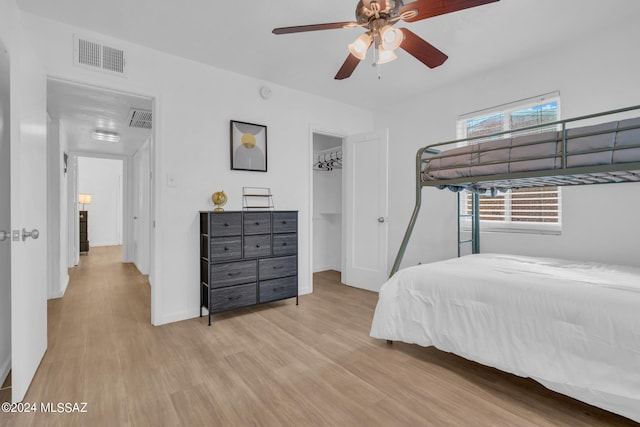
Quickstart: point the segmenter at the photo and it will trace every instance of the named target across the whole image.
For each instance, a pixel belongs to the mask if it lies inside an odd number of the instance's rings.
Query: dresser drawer
[[[242,231],[242,213],[238,212],[230,212],[228,213],[222,212],[210,214],[210,235],[213,237],[227,236],[240,235]]]
[[[292,276],[283,278],[261,281],[259,285],[259,303],[261,303],[293,297],[297,295],[298,287],[297,276]]]
[[[244,258],[252,258],[262,256],[271,256],[271,234],[261,235],[244,236]]]
[[[213,312],[218,312],[255,304],[257,303],[256,288],[256,284],[254,283],[234,286],[225,288],[212,290],[210,296],[211,296],[210,307]]]
[[[271,233],[271,212],[244,212],[244,234],[247,235],[263,234],[267,234]]]
[[[297,261],[296,256],[286,256],[288,257],[283,257],[267,259],[259,259],[259,276],[261,281],[263,280],[288,276],[292,276],[297,274]]]
[[[251,260],[249,261],[242,261],[211,265],[210,268],[210,288],[218,288],[233,285],[252,282],[256,282],[256,260]]]
[[[234,236],[232,237],[228,237],[214,238],[210,239],[211,245],[211,261],[215,262],[238,259],[242,258],[242,240],[241,236]]]
[[[293,233],[287,234],[275,234],[273,237],[273,255],[293,255],[297,253],[297,234]]]
[[[291,233],[297,231],[297,212],[273,212],[273,233]]]

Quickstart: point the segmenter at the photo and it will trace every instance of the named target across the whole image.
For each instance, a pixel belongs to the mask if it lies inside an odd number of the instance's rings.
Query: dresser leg
[[[296,304],[298,307],[299,304],[298,295],[296,295]]]

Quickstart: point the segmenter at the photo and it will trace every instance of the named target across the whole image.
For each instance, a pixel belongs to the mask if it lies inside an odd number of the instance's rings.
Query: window
[[[538,187],[512,190],[494,197],[480,195],[480,218],[484,230],[559,233],[561,221],[561,193],[559,187]],[[553,93],[461,116],[457,123],[457,137],[461,139],[492,134],[498,132],[513,130],[560,120],[560,104],[559,93]],[[461,195],[463,202],[461,208],[463,215],[471,212],[471,193],[465,192]],[[537,129],[511,133],[512,136],[543,132],[557,129],[556,124]],[[504,135],[471,141],[471,143],[481,143],[485,140],[504,138]]]

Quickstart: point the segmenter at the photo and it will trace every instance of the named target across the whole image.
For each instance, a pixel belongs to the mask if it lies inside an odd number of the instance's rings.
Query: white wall
[[[48,226],[50,231],[48,253],[47,253],[49,269],[48,298],[59,298],[63,296],[69,281],[66,257],[59,254],[65,254],[68,243],[67,198],[67,173],[65,172],[64,157],[68,145],[63,123],[55,119],[49,119],[47,133],[48,178],[47,189],[48,206],[50,211],[48,217]]]
[[[85,205],[84,209],[88,211],[88,238],[90,247],[122,245],[122,213],[123,199],[122,188],[123,166],[122,160],[117,160],[100,158],[78,157],[78,179],[79,193],[91,194],[92,198],[91,204]],[[78,207],[81,211],[83,206],[79,203]]]
[[[71,172],[72,164],[71,157],[68,152],[68,144],[67,133],[64,123],[59,123],[59,152],[57,157],[58,161],[63,162],[64,152],[68,155],[67,160],[66,171],[62,167],[59,172],[60,194],[59,210],[60,226],[60,236],[57,251],[60,255],[59,260],[60,268],[60,284],[59,295],[63,296],[69,282],[69,278],[68,265],[70,261],[68,256],[69,238],[69,210],[68,195],[69,177]]]
[[[112,40],[127,51],[127,79],[82,69],[72,66],[72,42],[74,33],[110,40],[86,31],[23,13],[23,19],[49,75],[57,77],[139,94],[155,98],[154,176],[155,242],[154,252],[156,271],[152,292],[156,304],[152,315],[155,325],[198,316],[198,229],[197,212],[214,208],[209,198],[214,191],[224,189],[230,198],[226,210],[241,209],[242,186],[266,186],[272,189],[276,208],[299,210],[299,287],[302,294],[311,290],[310,239],[311,228],[309,159],[311,155],[310,128],[334,129],[343,134],[364,132],[373,129],[372,112],[271,84],[273,95],[267,102],[259,97],[258,90],[265,82],[211,67],[135,45]],[[229,163],[229,123],[231,119],[268,125],[268,173],[231,171]]]
[[[639,50],[640,28],[636,25],[622,25],[594,33],[571,44],[533,55],[527,60],[489,71],[409,100],[385,112],[380,111],[378,121],[389,125],[391,138],[390,169],[390,265],[395,257],[414,205],[415,183],[415,154],[419,146],[454,139],[457,115],[558,90],[561,96],[561,115],[565,118],[639,104],[640,88],[636,79],[640,72],[640,56],[631,53]],[[491,233],[481,233],[481,248],[482,252],[501,252],[550,256],[634,265],[640,265],[637,244],[640,233],[640,222],[633,218],[640,209],[640,184],[611,185],[563,188],[563,227],[561,236]],[[422,211],[402,266],[456,256],[456,195],[447,191],[424,189]]]

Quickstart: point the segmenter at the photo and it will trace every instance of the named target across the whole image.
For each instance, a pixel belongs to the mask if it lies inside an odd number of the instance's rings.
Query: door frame
[[[148,232],[149,240],[149,281],[151,285],[151,315],[150,324],[157,325],[164,323],[161,310],[162,293],[161,278],[156,272],[156,266],[161,265],[161,255],[159,239],[155,232],[156,228],[157,208],[160,202],[159,188],[156,179],[156,172],[160,167],[160,156],[158,145],[161,136],[162,96],[149,88],[131,87],[116,88],[107,86],[102,84],[53,74],[47,74],[47,80],[54,80],[80,86],[112,92],[129,94],[150,99],[152,106],[152,115],[153,119],[149,149],[149,166],[150,174],[149,199],[149,228]],[[132,213],[133,189],[131,184],[133,163],[132,156],[121,156],[128,157],[123,165],[123,176],[128,175],[131,179],[125,182],[123,194],[123,205],[128,203],[129,208]],[[123,259],[130,259],[132,255],[132,247],[125,251],[124,241],[127,234],[132,242],[133,218],[132,214],[127,218],[123,218]],[[72,195],[78,176],[74,172],[74,177],[68,176],[68,196],[69,209],[67,221],[76,225],[79,221],[72,220],[72,204],[77,204],[77,197],[73,200]],[[77,155],[95,157],[95,153],[69,152],[68,168],[77,166]],[[68,254],[60,256],[68,256],[69,266],[77,265],[74,259],[70,259],[73,255],[72,244],[70,240]],[[76,238],[71,233],[71,225],[69,231],[70,238]]]
[[[122,161],[122,172],[123,188],[121,212],[122,216],[122,263],[132,262],[133,256],[133,190],[132,157],[125,155],[116,155],[86,152],[80,151],[70,151],[69,154],[77,168],[78,158],[80,157]],[[70,226],[69,233],[69,238],[74,239],[78,236],[79,230],[79,222],[75,220],[75,216],[78,206],[78,175],[75,173],[67,179],[71,181],[71,187],[75,189],[68,199],[68,211],[72,217],[74,226],[72,231]],[[79,259],[79,247],[76,245],[72,255],[74,261]]]
[[[348,136],[347,132],[342,131],[329,128],[325,126],[310,124],[309,129],[308,159],[309,187],[309,219],[308,223],[309,247],[309,258],[308,262],[309,268],[308,278],[309,288],[309,293],[313,293],[313,278],[314,242],[313,223],[314,201],[314,193],[313,164],[315,160],[313,148],[314,140],[314,134],[319,134],[341,139],[344,153],[344,139]],[[346,263],[344,254],[345,244],[345,218],[343,214],[342,219],[341,248],[342,246],[341,264],[341,268],[344,272],[345,263]],[[342,190],[342,202],[344,206],[344,192]],[[344,181],[342,184],[344,190]]]

